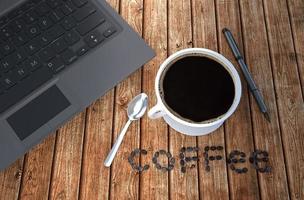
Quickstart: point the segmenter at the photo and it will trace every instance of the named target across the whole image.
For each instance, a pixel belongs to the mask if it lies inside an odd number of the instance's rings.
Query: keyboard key
[[[1,29],[0,30],[0,37],[4,40],[5,40],[13,36],[13,31],[8,27],[10,26],[7,26]]]
[[[51,60],[51,61],[47,63],[47,67],[48,67],[55,73],[57,73],[63,69],[64,69],[65,65],[64,64],[60,58],[57,57]]]
[[[113,27],[112,27],[108,29],[102,34],[107,38],[109,37],[116,32],[116,29]]]
[[[5,43],[0,43],[0,51],[3,55],[7,55],[11,53],[16,49],[14,47],[11,43],[7,42]]]
[[[61,57],[63,61],[66,65],[68,65],[72,63],[77,60],[77,55],[71,50],[69,49],[65,51],[61,54]]]
[[[9,56],[9,59],[14,60],[17,64],[23,61],[27,58],[27,54],[24,49],[25,48],[19,48],[18,50]]]
[[[70,16],[66,17],[62,22],[63,23],[61,23],[64,28],[64,29],[69,30],[76,26],[76,21]]]
[[[4,58],[4,59],[0,61],[0,71],[2,72],[6,72],[13,68],[17,63],[17,62],[9,57],[8,57]]]
[[[80,22],[81,21],[91,14],[96,11],[95,7],[91,4],[89,3],[87,4],[78,10],[73,14],[73,16],[76,20],[76,21]]]
[[[71,13],[75,11],[76,8],[75,7],[72,3],[71,1],[66,1],[63,5],[62,7],[61,5],[61,8],[62,12],[66,15],[70,15]]]
[[[56,39],[65,33],[65,31],[62,26],[61,26],[58,24],[56,24],[53,28],[49,29],[51,30],[47,32],[47,35],[53,39],[51,40],[55,40]]]
[[[19,18],[10,23],[10,25],[11,29],[15,32],[20,32],[23,28],[24,30],[25,22],[23,19]]]
[[[37,56],[32,56],[34,57],[31,57],[24,62],[22,66],[28,70],[33,71],[37,69],[42,66],[42,62],[41,61]]]
[[[35,9],[35,10],[39,16],[42,16],[48,13],[51,9],[46,2],[43,2],[39,4]]]
[[[39,53],[39,57],[45,62],[47,62],[56,56],[56,53],[52,47],[48,47],[44,49]]]
[[[61,20],[64,16],[63,12],[58,8],[54,10],[50,13],[49,17],[52,19],[53,22],[57,22]]]
[[[24,45],[25,49],[29,55],[32,55],[41,49],[41,46],[38,40],[39,39],[35,39],[31,41],[26,44],[25,43],[25,47]]]
[[[58,53],[62,53],[61,52],[68,48],[68,44],[66,42],[63,38],[61,38],[57,40],[52,44],[52,48]]]
[[[46,67],[42,67],[23,80],[21,83],[12,88],[6,93],[1,96],[0,101],[0,113],[4,111],[18,102],[24,97],[52,78],[52,74],[48,68]]]
[[[5,89],[8,89],[12,87],[16,84],[16,81],[12,79],[9,75],[10,74],[6,74],[6,76],[2,77],[0,80],[0,84],[3,85],[4,85]]]
[[[40,30],[38,26],[36,25],[31,25],[33,26],[29,26],[26,30],[26,33],[28,37],[33,38],[38,35],[40,34]]]
[[[74,4],[75,5],[78,7],[80,7],[87,3],[87,0],[72,0],[72,1]]]
[[[52,37],[48,34],[44,33],[44,34],[37,37],[37,39],[42,47],[44,47],[51,43],[52,41]]]
[[[47,0],[48,5],[52,8],[54,9],[55,8],[62,4],[62,1],[60,0]]]
[[[13,70],[13,73],[17,75],[15,76],[18,76],[18,80],[22,80],[24,78],[29,75],[30,72],[28,68],[22,66],[18,66],[17,68]]]
[[[11,41],[12,41],[12,43],[16,46],[20,46],[24,44],[29,41],[29,38],[24,31],[20,31],[22,32],[19,32],[17,36],[13,37]]]
[[[84,35],[99,25],[105,21],[105,20],[101,13],[99,12],[95,12],[83,21],[76,29],[79,33],[79,34],[83,36]]]
[[[28,24],[30,24],[37,20],[38,18],[38,17],[37,13],[33,10],[32,10],[28,12],[23,16],[23,17]]]
[[[64,35],[64,38],[65,40],[68,44],[69,45],[71,46],[72,45],[80,40],[80,35],[79,37],[78,33],[73,30],[69,32]]]
[[[78,56],[82,56],[83,55],[90,49],[88,45],[86,44],[84,44],[78,48],[76,52]]]
[[[51,26],[53,25],[53,23],[50,18],[46,17],[42,17],[41,19],[40,17],[38,24],[42,30],[46,30],[47,29]]]
[[[92,48],[96,46],[100,43],[105,40],[104,36],[102,35],[101,34],[98,30],[96,30],[92,32],[85,37],[84,40],[88,45],[88,46]]]

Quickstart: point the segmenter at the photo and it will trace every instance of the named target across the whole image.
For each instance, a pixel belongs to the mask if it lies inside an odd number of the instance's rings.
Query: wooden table
[[[274,199],[304,199],[304,106],[303,102],[304,72],[304,0],[153,0],[108,0],[111,4],[146,41],[158,53],[155,58],[100,99],[39,145],[0,174],[0,199],[6,200],[21,199],[124,199]],[[271,118],[271,124],[265,120],[243,81],[243,95],[237,111],[220,129],[210,135],[202,137],[186,137],[169,128],[162,120],[149,120],[146,115],[140,122],[133,123],[126,136],[111,169],[105,168],[103,162],[113,142],[127,119],[126,112],[127,103],[140,92],[146,92],[150,98],[150,106],[155,105],[154,79],[160,64],[171,54],[182,49],[192,47],[204,47],[220,52],[233,62],[238,70],[239,69],[221,32],[223,26],[231,29],[244,55],[252,73],[269,107]],[[212,161],[210,173],[205,170],[202,152],[197,155],[201,158],[196,166],[184,174],[180,172],[179,149],[183,146],[196,146],[203,148],[207,145],[224,145],[224,158],[233,150],[238,149],[246,153],[248,173],[239,175],[232,171],[224,161]],[[272,172],[268,174],[258,173],[248,161],[248,156],[255,148],[269,151]],[[153,153],[160,149],[169,150],[177,159],[174,170],[169,173],[157,170],[151,160]],[[148,149],[148,155],[140,157],[140,162],[150,164],[150,169],[140,175],[133,172],[126,159],[134,148]]]

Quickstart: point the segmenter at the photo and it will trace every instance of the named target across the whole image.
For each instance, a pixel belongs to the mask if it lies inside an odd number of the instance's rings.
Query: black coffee
[[[227,112],[233,103],[235,92],[234,83],[232,78],[228,71],[219,63],[209,58],[200,56],[193,56],[195,55],[186,57],[180,59],[170,66],[168,68],[163,74],[161,78],[161,95],[170,111],[188,121],[195,122],[201,122],[219,117]]]

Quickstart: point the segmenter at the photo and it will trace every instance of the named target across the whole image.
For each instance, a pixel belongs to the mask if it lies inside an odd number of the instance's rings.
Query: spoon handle
[[[122,130],[116,141],[107,157],[104,163],[104,164],[106,167],[110,167],[115,156],[123,140],[124,136],[126,133],[130,124],[131,124],[131,120],[129,119]]]

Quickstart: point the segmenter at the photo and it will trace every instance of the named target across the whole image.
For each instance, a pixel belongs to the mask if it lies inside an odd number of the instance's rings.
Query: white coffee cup
[[[230,117],[236,109],[239,103],[241,96],[241,82],[238,73],[230,61],[220,54],[214,51],[208,49],[200,48],[191,48],[187,49],[184,49],[175,53],[165,60],[158,71],[155,81],[155,89],[157,100],[157,104],[150,110],[148,114],[149,118],[154,119],[158,118],[163,117],[167,124],[174,129],[179,132],[187,135],[194,136],[199,136],[208,134],[214,131],[220,127],[228,117]],[[200,123],[194,123],[186,121],[179,117],[173,114],[166,106],[161,97],[159,87],[160,89],[160,82],[161,76],[165,69],[170,66],[180,58],[191,55],[199,55],[210,58],[219,63],[228,71],[231,76],[234,83],[235,93],[234,97],[233,102],[228,111],[224,114],[215,119],[208,121]]]

